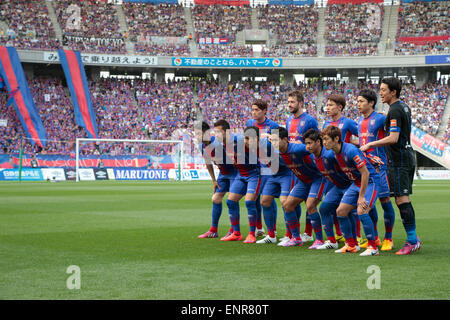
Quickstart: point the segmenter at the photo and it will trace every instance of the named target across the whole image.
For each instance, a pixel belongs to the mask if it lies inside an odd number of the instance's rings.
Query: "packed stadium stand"
[[[404,3],[399,7],[398,18],[398,23],[397,40],[395,52],[398,55],[425,54],[442,54],[450,52],[450,35],[449,12],[449,1],[437,1],[433,2],[416,2]]]

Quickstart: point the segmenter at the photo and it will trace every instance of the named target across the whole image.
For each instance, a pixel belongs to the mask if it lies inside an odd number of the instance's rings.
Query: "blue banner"
[[[204,58],[178,57],[176,58],[172,58],[172,66],[179,66],[186,67],[190,66],[199,67],[248,67],[265,68],[263,67],[272,68],[278,68],[282,66],[282,58]]]
[[[91,100],[89,88],[85,71],[81,58],[80,52],[71,50],[65,50],[59,49],[58,53],[60,60],[66,79],[69,90],[71,95],[74,108],[75,119],[77,124],[85,129],[89,138],[96,138],[98,132],[95,111]]]
[[[306,5],[310,5],[310,6],[314,4],[314,0],[270,0],[269,3],[269,5],[286,5],[284,6],[293,5],[299,6]]]
[[[450,55],[434,55],[432,56],[426,56],[425,59],[425,63],[428,64],[450,64]]]
[[[139,3],[151,3],[156,4],[165,3],[174,4],[178,4],[178,0],[124,0],[124,2]]]
[[[23,69],[20,59],[15,48],[11,47],[4,47],[0,46],[0,77],[4,86],[8,92],[8,101],[6,105],[13,104],[18,117],[27,136],[27,137],[31,139],[32,143],[42,147],[46,146],[46,134],[44,126],[30,91]]]
[[[40,181],[44,180],[44,178],[41,170],[39,169],[23,169],[21,175],[21,180],[26,181]],[[19,170],[17,169],[5,169],[0,171],[0,180],[15,181],[19,180]]]
[[[118,169],[114,168],[114,179],[117,180],[168,180],[169,178],[168,174],[169,170],[159,169]]]

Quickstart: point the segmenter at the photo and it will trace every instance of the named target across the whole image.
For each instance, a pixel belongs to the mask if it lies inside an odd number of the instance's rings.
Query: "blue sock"
[[[310,219],[312,226],[313,229],[316,236],[316,240],[320,240],[323,241],[322,225],[319,213],[317,211],[312,214],[309,214]]]
[[[259,195],[256,201],[256,211],[257,209],[256,218],[256,225],[258,229],[262,229],[262,209],[260,197]]]
[[[240,232],[240,212],[239,203],[228,199],[226,200],[229,212],[230,221],[234,232]]]
[[[269,236],[274,237],[274,233],[273,235],[271,235],[274,231],[274,226],[273,221],[274,223],[273,212],[273,206],[267,206],[269,207],[263,206],[262,206],[264,218],[268,231]]]
[[[288,226],[291,233],[294,238],[299,238],[300,236],[299,224],[299,220],[297,218],[296,212],[294,211],[292,212],[285,212],[286,221]]]
[[[384,211],[384,221],[386,233],[385,234],[385,239],[392,239],[392,231],[394,226],[395,218],[395,212],[392,204],[390,200],[389,202],[385,203],[382,203],[382,207]]]
[[[358,237],[357,228],[357,223],[360,223],[359,220],[356,208],[349,213],[349,217],[348,215],[351,224],[352,232],[352,236],[355,241]]]
[[[346,240],[346,242],[353,246],[354,244],[355,238],[353,238],[352,227],[350,220],[348,216],[337,216],[337,218],[339,222],[340,228]]]
[[[371,218],[373,223],[374,233],[375,237],[378,237],[377,225],[378,219],[378,214],[376,206],[374,205],[370,212],[369,210],[369,215]]]
[[[277,204],[274,198],[272,204],[273,220],[273,226],[274,230],[276,228],[277,216]]]
[[[326,202],[322,202],[319,209],[323,226],[323,228],[326,234],[329,241],[331,237],[333,240],[335,236],[334,233],[333,227],[334,223],[332,214],[333,210],[335,212],[338,206],[334,204]]]
[[[254,233],[256,230],[257,214],[256,201],[245,201],[246,208],[247,208],[249,224],[250,228],[250,233]]]
[[[368,241],[372,241],[375,240],[375,234],[374,229],[373,222],[370,216],[366,212],[366,214],[359,215],[360,219],[364,229],[364,232]]]
[[[415,220],[415,213],[411,203],[410,202],[408,203],[404,203],[398,206],[404,227],[407,234],[407,239],[408,243],[415,245],[417,242],[417,238]]]
[[[212,224],[211,226],[216,229],[217,229],[219,221],[222,211],[222,202],[218,204],[213,202],[212,209]]]
[[[302,206],[298,205],[295,210],[296,214],[298,220],[300,221],[301,213],[301,207]]]

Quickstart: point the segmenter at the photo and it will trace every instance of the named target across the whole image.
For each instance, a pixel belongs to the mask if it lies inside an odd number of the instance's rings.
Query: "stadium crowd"
[[[152,36],[177,37],[184,37],[187,33],[187,27],[184,15],[184,10],[181,5],[167,4],[136,3],[128,2],[122,5],[128,27],[128,38],[132,41],[139,42]]]
[[[205,37],[220,38],[228,38],[230,42],[234,44],[236,33],[244,29],[251,29],[251,8],[248,6],[236,7],[232,6],[212,5],[195,5],[192,11],[193,24],[197,39]]]
[[[101,39],[121,39],[123,40],[124,36],[120,30],[120,24],[114,4],[98,1],[66,0],[52,1],[60,25],[63,32],[64,36],[68,37],[65,42],[70,49],[81,50],[85,52],[116,53],[126,53],[126,48],[124,42],[117,42],[107,41],[107,43],[90,41],[92,38]],[[74,39],[70,37],[81,37],[85,39]]]
[[[32,50],[44,50],[59,49],[61,46],[56,36],[53,25],[49,18],[48,9],[44,0],[40,0],[31,2],[24,0],[5,0],[0,2],[0,21],[7,25],[9,29],[0,31],[0,45],[13,46],[17,48]]]
[[[343,111],[344,115],[353,119],[360,118],[356,106],[356,100],[359,90],[366,86],[378,92],[378,83],[361,82],[356,86],[334,81],[298,83],[293,86],[279,85],[270,82],[262,83],[246,81],[221,84],[215,81],[171,81],[160,83],[149,80],[128,80],[108,78],[89,82],[94,107],[96,112],[99,138],[130,139],[177,139],[182,138],[188,143],[187,152],[193,152],[193,120],[199,117],[211,124],[221,118],[227,119],[234,130],[243,128],[250,117],[250,102],[256,99],[268,100],[268,117],[278,123],[285,123],[289,115],[287,107],[287,93],[294,89],[302,90],[305,100],[304,109],[320,121],[326,116],[324,108],[328,96],[333,93],[342,93],[346,98],[347,104]],[[85,130],[75,124],[71,97],[60,78],[52,77],[37,77],[29,82],[30,89],[47,133],[48,144],[41,152],[45,154],[73,154],[75,137],[86,137]],[[432,135],[436,135],[438,130],[448,95],[449,84],[435,83],[427,83],[419,88],[412,84],[404,84],[401,97],[412,109],[413,125]],[[25,136],[12,105],[6,106],[6,94],[0,94],[1,112],[8,123],[7,127],[0,127],[1,147],[7,147],[10,151],[19,152],[19,136]],[[124,145],[115,144],[108,147],[109,155],[123,151]],[[38,149],[26,142],[24,151],[33,155]],[[83,149],[86,154],[95,154],[95,145]],[[323,90],[323,101],[318,101],[318,90]],[[449,141],[450,125],[443,139]],[[199,100],[196,105],[195,94]]]
[[[188,45],[180,44],[160,44],[160,45],[153,43],[141,43],[135,43],[135,53],[138,55],[148,55],[171,56],[190,56],[190,49]]]
[[[261,55],[263,57],[280,57],[280,56],[284,57],[307,56],[317,56],[317,45],[300,44],[302,45],[277,45],[270,48],[265,46],[262,48]]]
[[[212,44],[199,44],[198,46],[199,56],[210,57],[216,57],[221,56],[228,57],[253,57],[253,48],[251,45],[247,46],[239,46],[231,44],[218,44],[220,45]]]
[[[327,43],[326,50],[326,54],[331,56],[338,55],[350,55],[354,56],[365,55],[373,55],[377,54],[377,44],[380,40],[381,34],[383,14],[383,6],[376,3],[364,3],[360,4],[328,4],[326,8],[325,19],[326,23],[325,36]]]
[[[260,29],[268,29],[271,34],[276,35],[281,45],[292,43],[305,44],[309,46],[314,46],[317,40],[318,18],[318,9],[314,6],[297,6],[291,5],[287,6],[283,5],[271,5],[258,8],[258,17]]]

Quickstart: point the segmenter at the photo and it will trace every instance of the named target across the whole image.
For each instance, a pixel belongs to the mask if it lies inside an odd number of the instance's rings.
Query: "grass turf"
[[[238,299],[448,299],[450,293],[449,248],[450,205],[449,201],[450,181],[416,181],[412,201],[415,208],[418,233],[425,245],[420,251],[410,256],[399,257],[394,254],[404,243],[406,237],[397,208],[393,236],[395,247],[393,252],[381,252],[379,257],[361,257],[356,254],[339,255],[331,251],[313,251],[303,247],[283,248],[273,245],[244,244],[240,242],[225,243],[215,239],[199,239],[195,237],[210,228],[211,186],[209,182],[98,182],[49,182],[5,182],[0,185],[0,299]],[[69,290],[66,285],[67,269],[72,264],[81,268],[81,290]],[[368,290],[366,283],[369,275],[367,267],[377,265],[381,271],[381,289]],[[224,235],[229,229],[228,211],[225,204],[220,222],[219,235]],[[241,200],[241,229],[245,238],[248,227],[246,210]],[[284,233],[283,213],[279,205],[278,214],[279,237]],[[380,238],[384,235],[383,211],[378,202]],[[303,230],[305,209],[302,204],[301,230]]]

